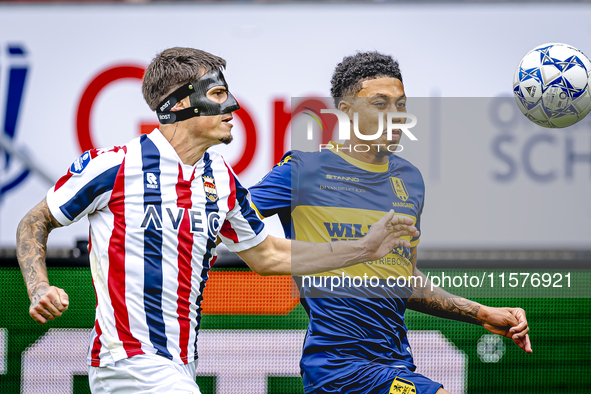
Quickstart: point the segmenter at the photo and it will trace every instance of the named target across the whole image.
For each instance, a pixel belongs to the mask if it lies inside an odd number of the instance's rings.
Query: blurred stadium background
[[[87,258],[85,221],[51,233],[47,263],[51,282],[70,293],[71,307],[64,317],[40,327],[28,315],[28,299],[15,256],[15,230],[20,219],[84,150],[121,144],[156,127],[156,120],[141,98],[140,81],[143,70],[157,52],[172,46],[192,46],[224,57],[228,62],[227,80],[243,109],[236,115],[233,144],[219,149],[230,162],[246,186],[254,185],[290,147],[291,97],[328,96],[332,71],[341,58],[358,50],[379,50],[400,60],[407,96],[426,99],[418,143],[406,145],[403,154],[423,171],[427,190],[418,267],[433,274],[495,273],[571,273],[572,288],[508,287],[480,291],[449,289],[492,306],[521,306],[527,311],[534,353],[526,356],[509,340],[490,336],[481,327],[434,318],[409,311],[406,318],[420,372],[442,382],[454,393],[588,393],[591,386],[591,116],[567,130],[545,130],[530,123],[520,114],[511,97],[513,73],[523,55],[535,46],[549,42],[565,42],[591,55],[590,2],[288,2],[225,1],[219,2],[50,2],[0,1],[0,293],[6,309],[0,316],[0,393],[88,393],[85,358],[89,331],[93,324],[95,300]],[[297,362],[307,319],[289,277],[261,278],[251,272],[236,256],[222,249],[207,285],[200,338],[199,384],[203,393],[303,393]],[[281,234],[277,221],[268,220],[272,233]],[[462,123],[464,107],[474,123]]]

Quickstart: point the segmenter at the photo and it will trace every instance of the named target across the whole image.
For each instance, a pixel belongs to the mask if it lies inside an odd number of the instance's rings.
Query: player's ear
[[[347,114],[351,119],[353,115],[353,107],[352,102],[349,98],[345,100],[341,100],[338,105],[338,109],[343,112]]]
[[[176,103],[172,108],[171,111],[176,111],[184,109],[190,107],[190,99],[189,97],[185,97],[185,98]]]

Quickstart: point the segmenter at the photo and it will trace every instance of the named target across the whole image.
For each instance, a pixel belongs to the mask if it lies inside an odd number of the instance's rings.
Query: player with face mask
[[[356,242],[333,242],[329,244],[301,243],[268,236],[263,224],[251,207],[249,194],[221,156],[208,149],[215,144],[232,142],[232,113],[240,107],[230,92],[222,72],[226,62],[219,57],[192,48],[172,48],[159,53],[147,68],[142,83],[144,98],[161,123],[159,128],[122,146],[87,151],[73,163],[67,173],[48,192],[46,198],[30,211],[19,224],[17,239],[17,255],[31,301],[30,314],[39,324],[59,317],[68,308],[69,300],[65,290],[49,285],[45,264],[46,240],[51,229],[70,224],[87,215],[90,225],[90,265],[97,298],[96,317],[90,340],[88,356],[90,386],[93,393],[200,393],[195,381],[198,333],[201,317],[201,305],[210,267],[215,262],[217,238],[247,262],[255,272],[264,275],[320,272],[382,257],[392,248],[410,244],[400,237],[419,235],[410,219],[390,212],[378,220],[370,234]]]

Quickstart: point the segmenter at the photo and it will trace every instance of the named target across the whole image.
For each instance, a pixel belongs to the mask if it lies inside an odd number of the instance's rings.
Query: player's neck
[[[378,154],[371,149],[367,152],[358,152],[353,147],[359,143],[356,141],[347,140],[345,141],[341,150],[344,154],[362,162],[370,164],[378,165],[387,164],[389,160],[387,155],[382,155]],[[351,146],[351,149],[347,148]]]
[[[179,127],[175,132],[175,128],[162,130],[161,131],[163,135],[171,145],[177,153],[183,164],[189,165],[193,166],[200,160],[208,148],[212,145],[211,141],[194,136]]]

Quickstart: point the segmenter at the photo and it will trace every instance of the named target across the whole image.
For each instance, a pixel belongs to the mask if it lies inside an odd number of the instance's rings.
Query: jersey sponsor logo
[[[355,187],[342,186],[322,185],[323,184],[319,185],[320,190],[339,191],[345,191],[361,193],[365,193],[366,191],[367,190]]]
[[[168,216],[171,221],[172,226],[174,230],[178,230],[179,227],[184,213],[184,208],[177,208],[176,217],[171,208],[166,208],[165,211],[167,212]]]
[[[360,182],[359,178],[353,177],[348,177],[335,175],[327,174],[326,177],[326,179],[332,180],[343,181]]]
[[[204,230],[204,224],[202,219],[205,215],[205,211],[195,210],[189,209],[190,228],[190,232],[193,233],[202,233]]]
[[[415,208],[415,204],[414,203],[398,202],[394,202],[392,203],[394,207],[398,207],[409,208],[414,209]]]
[[[74,174],[81,174],[86,167],[89,163],[91,159],[91,157],[90,152],[87,151],[78,158],[73,162],[70,168],[70,172]]]
[[[412,264],[408,261],[408,259],[402,256],[389,255],[377,260],[369,261],[362,263],[370,266],[374,265],[381,266],[392,266],[411,267]]]
[[[217,235],[223,224],[223,223],[219,214],[215,212],[211,212],[208,217],[208,228],[211,234],[215,236],[217,236]]]
[[[342,240],[352,240],[364,237],[370,230],[371,226],[353,223],[346,223],[324,222],[324,224],[331,242]],[[399,255],[389,255],[377,260],[365,262],[364,264],[373,265],[371,264],[394,266],[408,266],[412,265],[409,261],[410,255],[410,249],[406,247],[401,246],[390,251]]]
[[[403,201],[406,201],[409,197],[409,195],[402,179],[394,177],[390,177],[390,180],[393,190],[397,197]]]
[[[172,208],[168,207],[164,207],[164,217],[170,219],[167,221],[163,221],[163,218],[159,212],[156,205],[152,204],[146,205],[144,215],[140,227],[145,230],[152,224],[158,230],[162,230],[163,227],[168,226],[175,231],[178,231],[186,209],[176,207]],[[190,223],[190,233],[203,233],[206,229],[206,222],[208,231],[216,237],[223,223],[220,215],[216,212],[210,212],[206,221],[205,219],[206,214],[205,210],[191,209],[187,210]]]
[[[158,181],[157,176],[153,173],[146,173],[146,187],[152,189],[158,189]]]
[[[324,222],[325,227],[332,242],[333,241],[344,240],[349,239],[360,238],[366,235],[370,228],[370,226],[365,226],[366,232],[362,230],[363,224],[347,223],[334,223]]]
[[[401,377],[396,377],[393,382],[390,389],[389,394],[416,394],[417,392],[414,383],[408,380],[400,378]]]
[[[155,205],[151,204],[146,206],[144,216],[140,227],[146,230],[149,226],[151,222],[156,229],[161,230],[162,228],[162,220],[157,210]]]
[[[209,176],[203,176],[202,179],[203,179],[203,183],[204,189],[206,196],[212,203],[217,201],[218,199],[217,191],[214,178]]]

